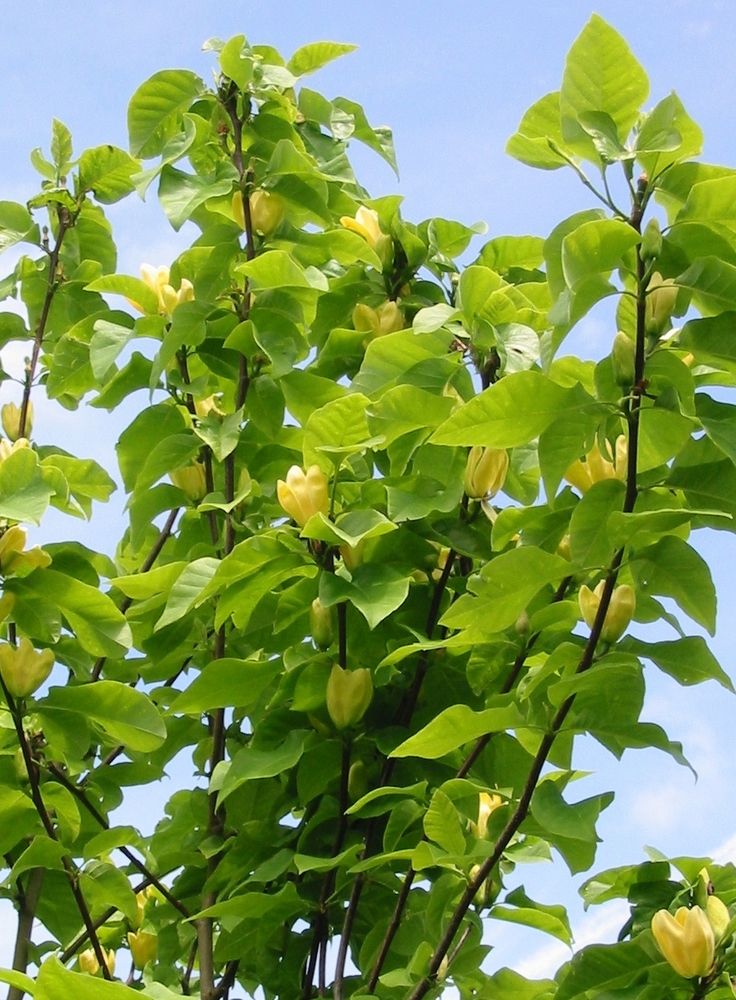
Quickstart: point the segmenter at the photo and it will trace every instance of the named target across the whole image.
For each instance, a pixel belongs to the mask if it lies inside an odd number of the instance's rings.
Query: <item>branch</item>
[[[27,368],[20,412],[18,437],[25,437],[31,392],[53,297],[58,287],[57,278],[57,272],[59,257],[65,234],[72,225],[72,220],[67,208],[60,205],[58,209],[59,226],[55,245],[49,256],[49,271],[45,296],[35,335],[31,359]]]
[[[59,956],[59,960],[63,965],[70,961],[89,939],[89,930],[85,928],[85,931],[81,932]],[[100,928],[118,912],[117,907],[110,907],[102,913],[102,915],[94,920],[91,925],[92,929],[96,931]],[[145,889],[150,884],[147,879],[137,886],[133,887],[133,892],[137,894]]]
[[[23,726],[22,712],[8,690],[4,680],[0,674],[0,684],[13,721],[29,780],[32,799],[47,835],[51,839],[59,843],[58,836],[42,798],[40,791],[37,768]],[[112,979],[105,954],[102,949],[85,900],[78,883],[77,876],[73,862],[69,854],[65,854],[61,858],[69,886],[78,908],[97,959],[105,979]]]
[[[128,860],[164,897],[185,919],[189,919],[191,915],[186,907],[175,897],[171,893],[164,883],[146,867],[144,863],[138,859],[134,853],[125,846],[117,848]],[[49,762],[46,767],[54,776],[87,810],[104,829],[109,829],[109,824],[106,819],[89,800],[83,789],[71,782],[60,768],[54,762]]]
[[[28,965],[29,949],[35,916],[45,872],[44,868],[35,868],[30,871],[25,890],[20,889],[18,923],[12,967],[14,971],[25,973]],[[7,1000],[21,1000],[26,993],[18,987],[10,986],[8,990]]]
[[[146,573],[151,569],[171,533],[180,508],[174,508],[170,513],[151,550],[139,569],[137,573]],[[96,661],[92,670],[91,679],[96,682],[99,678],[107,658],[103,656]],[[124,615],[133,603],[133,598],[125,596],[120,605],[120,610]]]
[[[428,974],[421,979],[409,996],[408,1000],[421,1000],[434,986],[439,968],[478,890],[490,874],[526,817],[532,797],[545,763],[557,736],[574,703],[573,694],[561,705],[539,747],[517,805],[495,845],[491,856],[481,864],[478,871],[466,888],[431,959]],[[637,497],[636,472],[637,468],[640,395],[635,390],[641,385],[644,373],[645,309],[644,266],[637,248],[637,269],[639,276],[634,393],[626,411],[629,422],[629,441],[626,492],[623,508],[624,513],[632,513]],[[576,675],[588,670],[592,664],[624,554],[623,548],[616,551],[606,576],[604,587],[591,632],[577,667]],[[630,224],[639,232],[641,224],[641,209],[638,201],[632,210]]]

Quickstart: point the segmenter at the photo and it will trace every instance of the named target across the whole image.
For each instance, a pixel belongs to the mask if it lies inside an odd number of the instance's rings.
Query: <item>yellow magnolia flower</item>
[[[100,969],[100,965],[97,959],[94,949],[89,948],[79,954],[78,960],[80,971],[94,976]],[[106,953],[103,949],[107,967],[111,975],[114,974],[115,966],[115,953],[113,949],[109,949]]]
[[[402,330],[405,326],[403,314],[397,302],[389,300],[375,309],[363,303],[356,305],[352,315],[353,324],[356,331],[365,332],[370,334],[369,340]]]
[[[204,465],[198,461],[170,472],[169,477],[174,486],[182,490],[190,501],[197,502],[207,494],[206,475]]]
[[[340,224],[345,228],[355,232],[364,238],[371,248],[375,250],[379,239],[381,235],[378,213],[371,209],[362,206],[357,210],[355,218],[345,216],[340,218]]]
[[[276,193],[257,188],[249,198],[251,222],[254,230],[263,236],[269,236],[278,228],[285,215],[285,201]],[[246,226],[243,197],[241,191],[236,191],[233,196],[231,206],[234,219],[241,229],[245,230]]]
[[[135,933],[128,932],[127,939],[135,968],[141,970],[150,962],[155,961],[157,954],[157,936],[140,930]]]
[[[695,906],[691,908],[680,907],[674,916],[664,909],[656,912],[651,923],[652,933],[660,950],[667,961],[678,974],[688,979],[704,976],[710,971],[713,963],[715,947],[714,933],[706,915],[701,907]]]
[[[326,478],[317,464],[309,467],[305,473],[299,466],[293,466],[288,470],[285,481],[277,480],[277,495],[279,503],[286,512],[300,527],[304,527],[311,517],[319,512],[327,514],[329,508],[328,487]]]
[[[7,689],[14,698],[25,698],[32,695],[50,675],[55,659],[53,652],[49,648],[38,652],[28,638],[22,637],[17,648],[9,643],[0,644],[0,674]]]
[[[614,588],[601,633],[601,640],[609,643],[616,642],[623,634],[629,626],[636,608],[636,600],[635,593],[629,585],[624,584]],[[591,630],[595,621],[605,586],[605,581],[601,580],[593,592],[585,584],[580,588],[579,597],[579,606],[585,622]]]
[[[0,420],[4,431],[8,439],[13,443],[19,439],[21,409],[13,402],[3,405],[0,411]],[[24,430],[24,437],[30,437],[32,431],[34,411],[33,410],[33,403],[29,400],[26,416],[26,420]]]
[[[645,308],[645,329],[647,334],[659,336],[664,330],[671,317],[673,311],[675,307],[679,289],[672,278],[664,279],[659,272],[653,272],[648,285]]]
[[[51,557],[37,545],[28,551],[24,551],[27,538],[26,530],[16,525],[7,529],[0,538],[0,574],[4,576],[11,575],[25,575],[38,567],[45,567],[51,564]]]
[[[159,314],[169,316],[179,304],[194,300],[194,291],[192,283],[186,279],[182,279],[178,292],[170,283],[170,272],[168,267],[162,266],[156,268],[147,264],[141,264],[141,274],[143,282],[156,293],[159,305]],[[141,312],[145,311],[135,300],[129,299],[130,303]]]
[[[18,450],[29,447],[29,441],[25,438],[19,438],[12,443],[4,438],[0,438],[0,464]]]
[[[601,454],[597,441],[584,460],[577,460],[565,471],[564,478],[582,494],[586,493],[595,483],[608,479],[614,479],[625,480],[627,471],[627,461],[628,449],[625,435],[620,435],[615,441],[613,460],[611,461]]]
[[[474,835],[478,839],[486,839],[489,818],[494,811],[503,805],[503,799],[497,794],[492,794],[482,791],[479,795],[479,800],[478,819],[477,823],[471,823],[471,829]]]
[[[221,416],[225,416],[225,412],[219,408],[218,403],[222,401],[220,396],[214,394],[204,399],[195,401],[194,405],[195,409],[196,415],[200,417],[205,417],[212,413]]]
[[[464,477],[464,486],[467,496],[473,499],[492,498],[502,487],[505,481],[509,465],[509,457],[507,452],[502,449],[476,447],[471,448],[467,459]]]
[[[326,698],[328,712],[337,729],[342,730],[355,725],[360,721],[371,703],[373,695],[373,685],[371,671],[367,668],[360,668],[353,671],[345,670],[336,663],[332,669],[327,685]]]

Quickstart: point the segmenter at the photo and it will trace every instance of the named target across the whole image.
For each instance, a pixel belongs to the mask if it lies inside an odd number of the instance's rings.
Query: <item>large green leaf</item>
[[[35,988],[34,1000],[133,1000],[140,997],[140,993],[118,982],[109,982],[97,977],[69,971],[52,955],[42,963]]]
[[[646,593],[673,598],[686,613],[712,635],[715,631],[716,596],[710,570],[702,558],[689,544],[670,534],[653,545],[636,553],[632,568],[639,589]]]
[[[346,600],[350,601],[363,615],[371,628],[375,627],[404,603],[409,590],[410,576],[392,566],[367,563],[356,568],[353,572],[351,581],[333,574],[323,573],[320,579],[320,599],[324,605],[328,607]]]
[[[705,315],[714,315],[723,311],[736,308],[736,267],[712,256],[706,256],[696,262],[676,279],[676,284],[691,291],[696,304]]]
[[[573,292],[577,291],[585,282],[599,274],[607,275],[621,263],[621,258],[633,247],[641,241],[641,236],[634,228],[626,223],[611,219],[592,221],[585,223],[564,237],[562,244],[562,269],[566,283]]]
[[[540,435],[571,402],[571,390],[564,389],[537,371],[522,371],[508,376],[475,397],[458,410],[436,430],[431,439],[431,443],[455,446],[488,446],[498,448],[516,447],[527,443]]]
[[[204,89],[203,81],[194,73],[184,70],[164,70],[156,73],[140,86],[131,99],[128,108],[128,128],[131,151],[135,157],[151,158],[161,153],[176,128],[177,116],[188,108]]]
[[[507,154],[528,165],[539,169],[554,170],[566,165],[568,161],[559,150],[564,149],[564,141],[561,129],[560,106],[560,92],[554,92],[546,95],[530,107],[524,115],[515,134],[508,141],[506,147]]]
[[[91,191],[99,202],[110,204],[118,201],[134,190],[134,185],[130,177],[140,169],[140,163],[123,150],[111,145],[104,145],[85,150],[79,159],[79,185],[82,190]]]
[[[426,759],[437,759],[487,734],[524,726],[524,721],[516,705],[509,698],[503,697],[504,704],[476,713],[466,705],[460,704],[449,707],[440,713],[421,730],[393,750],[389,756],[402,758],[411,756]]]
[[[219,791],[218,804],[223,802],[244,783],[258,779],[277,776],[294,767],[303,755],[305,741],[309,734],[304,731],[293,730],[281,746],[273,750],[264,750],[246,747],[238,751],[221,779],[215,774],[211,790]]]
[[[47,482],[39,465],[37,453],[29,448],[19,448],[0,464],[0,518],[16,521],[23,521],[39,524],[54,492],[54,487]]]
[[[597,161],[597,153],[591,152],[592,144],[578,122],[579,116],[587,112],[603,112],[610,116],[617,128],[619,140],[624,142],[637,119],[641,105],[646,101],[649,91],[648,79],[643,69],[634,57],[624,39],[598,15],[594,13],[567,54],[560,97],[563,138],[578,152]]]
[[[233,707],[241,708],[253,705],[261,693],[281,669],[279,660],[271,660],[222,658],[209,663],[188,687],[178,697],[171,707],[171,712],[177,714],[201,714],[218,708]]]
[[[674,641],[666,641],[649,643],[627,636],[620,645],[620,648],[651,660],[663,671],[676,679],[680,684],[689,686],[713,679],[729,690],[734,691],[732,681],[722,668],[708,647],[704,639],[699,636],[687,636]]]
[[[99,725],[112,740],[139,752],[149,752],[158,748],[166,737],[166,728],[158,712],[148,696],[122,683],[107,680],[87,685],[52,688],[46,698],[38,702],[39,714],[55,717],[60,725],[75,726],[75,716],[80,715]]]
[[[355,50],[357,46],[350,44],[330,42],[317,42],[308,44],[298,49],[287,63],[287,67],[292,74],[297,77],[305,76],[318,70],[330,62]]]
[[[450,798],[439,788],[434,794],[423,820],[424,831],[428,839],[439,845],[451,855],[462,855],[465,850],[465,839],[457,811]]]
[[[507,895],[504,901],[505,905],[495,905],[489,913],[490,917],[535,928],[549,934],[570,945],[572,941],[572,935],[566,910],[562,905],[546,905],[534,901],[527,896],[522,885]]]

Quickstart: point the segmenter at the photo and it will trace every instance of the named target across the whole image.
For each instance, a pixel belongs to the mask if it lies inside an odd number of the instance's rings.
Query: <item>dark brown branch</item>
[[[428,974],[421,979],[409,996],[408,1000],[421,1000],[435,985],[438,971],[443,959],[452,946],[453,940],[476,893],[491,873],[527,815],[530,803],[550,751],[574,703],[576,696],[572,695],[561,705],[539,747],[517,805],[495,845],[491,856],[483,862],[463,893],[430,962]],[[577,667],[576,675],[587,671],[592,665],[625,550],[619,549],[615,554],[605,578],[604,588],[590,634]],[[628,461],[626,491],[623,508],[624,513],[632,513],[637,497],[636,473],[637,469],[640,396],[635,391],[627,417],[629,421]],[[645,290],[643,286],[644,268],[637,248],[638,295],[635,370],[635,389],[642,384],[645,356]],[[636,205],[632,211],[631,224],[638,232],[641,224],[641,211]]]
[[[181,508],[174,508],[170,513],[151,550],[139,569],[138,573],[145,573],[150,570],[161,552],[173,529],[176,518]],[[107,658],[103,656],[96,661],[92,670],[91,679],[96,682],[99,678]],[[133,603],[133,598],[125,596],[120,605],[120,610],[124,615]]]

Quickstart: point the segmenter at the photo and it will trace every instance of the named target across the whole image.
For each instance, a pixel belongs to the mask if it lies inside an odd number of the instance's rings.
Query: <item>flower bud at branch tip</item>
[[[20,425],[21,409],[13,402],[3,405],[0,411],[0,419],[3,430],[10,441],[15,442],[19,439],[20,433]],[[32,432],[34,412],[33,409],[33,404],[29,399],[24,430],[24,437],[30,438]]]
[[[320,513],[327,514],[329,509],[328,485],[326,479],[318,465],[311,465],[305,473],[299,466],[293,466],[287,471],[286,480],[277,480],[277,498],[282,508],[302,529],[313,515]]]
[[[627,583],[614,588],[604,621],[600,636],[601,640],[608,643],[616,642],[624,633],[632,620],[636,605],[636,598],[633,590]],[[584,620],[588,628],[592,629],[596,619],[599,606],[605,587],[605,581],[600,581],[593,592],[585,584],[580,588],[579,597],[579,605]]]
[[[205,466],[199,462],[195,462],[190,465],[171,471],[169,475],[172,484],[184,492],[188,500],[195,503],[201,500],[207,493]]]
[[[371,671],[367,668],[360,668],[353,671],[345,670],[335,663],[327,683],[326,700],[328,712],[337,729],[342,730],[354,726],[360,721],[370,705],[373,695],[373,685]]]
[[[134,965],[136,969],[141,970],[150,962],[155,961],[157,954],[157,936],[140,930],[135,933],[128,932],[127,939]]]
[[[53,652],[49,648],[38,652],[28,638],[22,637],[17,648],[9,643],[0,644],[0,674],[8,691],[13,698],[23,699],[29,697],[41,686],[51,673],[55,659]]]
[[[509,464],[509,456],[505,450],[475,446],[471,448],[467,459],[464,477],[464,486],[466,494],[472,499],[490,499],[502,488],[507,475]]]
[[[380,227],[378,213],[374,210],[362,206],[357,210],[355,218],[345,216],[340,218],[340,223],[343,227],[352,231],[363,237],[371,248],[375,250],[379,239],[382,236]]]
[[[319,649],[324,650],[328,649],[331,645],[333,641],[333,629],[332,612],[331,608],[325,606],[317,596],[313,601],[310,607],[310,631],[315,644]]]
[[[652,933],[659,948],[666,960],[677,973],[687,979],[704,976],[709,972],[713,964],[715,947],[714,933],[706,914],[701,907],[695,906],[691,908],[680,907],[674,916],[664,909],[657,911],[652,919],[651,925]]]

